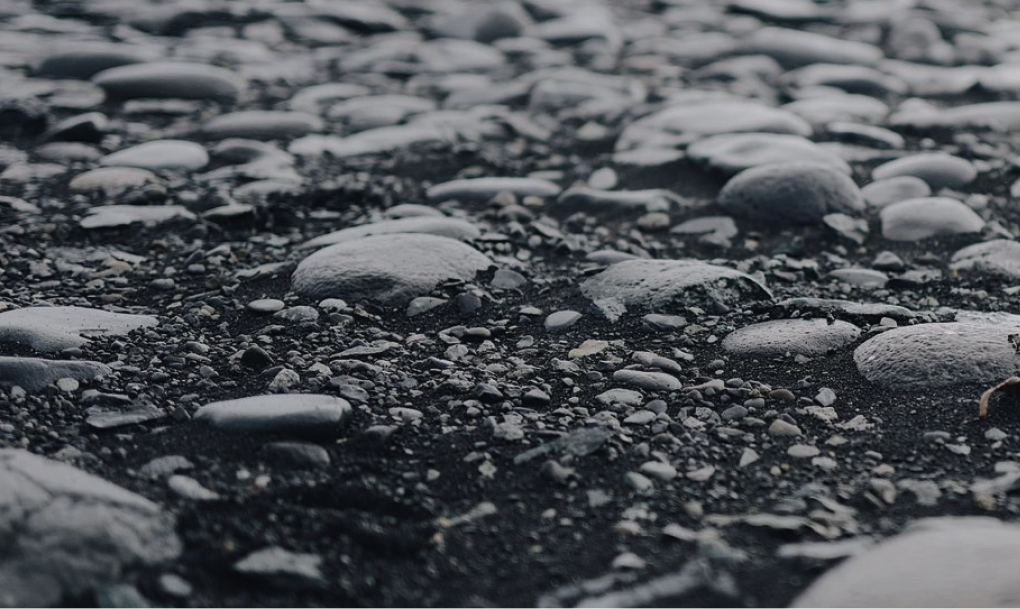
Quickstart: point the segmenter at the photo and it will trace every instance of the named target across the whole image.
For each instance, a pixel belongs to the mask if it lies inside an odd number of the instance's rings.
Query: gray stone
[[[294,140],[288,147],[289,152],[299,156],[316,157],[327,155],[338,158],[346,158],[393,153],[398,151],[425,147],[449,145],[453,140],[452,136],[436,126],[408,124],[404,125],[382,127],[359,132],[344,138],[328,135],[311,134]]]
[[[79,225],[85,229],[115,228],[138,224],[154,225],[175,220],[185,220],[190,221],[198,219],[193,213],[183,206],[175,205],[148,206],[140,205],[106,205],[89,209],[87,215],[80,220]]]
[[[728,182],[718,196],[718,203],[723,210],[737,217],[752,221],[773,224],[805,224],[817,222],[829,213],[843,213],[854,216],[864,209],[863,197],[858,187],[848,175],[826,164],[814,162],[787,162],[762,165],[743,171]]]
[[[136,329],[153,326],[158,323],[158,319],[152,316],[126,314],[73,306],[29,307],[0,313],[0,343],[19,343],[27,345],[38,351],[52,352],[84,345],[92,338],[111,336],[123,336]]]
[[[917,241],[933,237],[980,232],[986,224],[978,214],[962,202],[946,197],[926,197],[902,201],[888,205],[880,211],[883,238],[893,241]]]
[[[562,213],[584,212],[591,213],[641,213],[657,211],[665,212],[680,204],[681,198],[671,191],[664,189],[650,189],[631,191],[612,191],[583,187],[574,187],[563,192],[557,199],[553,208]]]
[[[332,396],[316,394],[284,394],[257,396],[210,403],[200,408],[194,415],[194,420],[205,422],[225,431],[243,433],[283,433],[317,435],[333,434],[338,430],[340,424],[353,413],[350,404],[345,400]]]
[[[596,401],[605,405],[620,404],[627,406],[637,406],[643,403],[644,397],[640,392],[630,389],[614,388],[601,393],[595,397]]]
[[[837,269],[829,273],[828,276],[848,284],[860,287],[869,287],[880,288],[885,286],[890,278],[883,272],[871,269],[857,268],[845,268],[843,269]]]
[[[793,607],[1012,607],[1020,596],[1020,583],[1015,576],[1020,564],[1015,548],[1020,542],[1020,527],[990,518],[972,517],[944,517],[917,521],[905,532],[890,538],[838,565],[826,573],[793,601]]]
[[[100,165],[109,166],[131,167],[152,170],[168,170],[181,169],[194,170],[203,168],[209,163],[209,157],[204,147],[197,143],[181,140],[172,140],[168,139],[147,142],[109,154],[100,160]]]
[[[175,534],[173,518],[145,498],[70,466],[20,450],[0,449],[0,535],[4,540],[4,552],[0,562],[0,606],[52,606],[120,581],[125,570],[135,566],[154,565],[175,559],[180,555],[183,546]]]
[[[828,299],[807,297],[785,299],[776,305],[789,310],[809,311],[819,314],[832,314],[836,316],[857,317],[864,317],[877,322],[883,317],[906,321],[912,319],[915,315],[912,311],[904,307],[882,303],[863,303],[837,299]]]
[[[861,329],[852,324],[839,320],[829,323],[824,319],[790,319],[770,321],[755,324],[738,329],[726,336],[722,342],[723,348],[730,352],[745,355],[768,356],[781,356],[787,353],[798,354],[806,356],[818,356],[839,351],[858,339],[861,334]]]
[[[954,253],[951,259],[950,269],[961,275],[983,274],[1014,279],[1020,279],[1020,243],[1012,240],[998,239],[990,241],[967,246]]]
[[[1020,130],[1020,102],[1011,101],[970,104],[939,109],[933,107],[917,108],[895,113],[889,120],[890,125],[897,128],[928,129],[955,129],[992,130],[1000,132],[1012,132]],[[938,69],[943,71],[948,69],[940,66]],[[970,86],[977,80],[972,78]]]
[[[768,163],[800,161],[812,161],[826,163],[847,174],[851,173],[851,166],[838,155],[804,137],[795,135],[768,133],[738,133],[713,136],[691,144],[687,150],[688,158],[726,175],[731,176],[747,169]]]
[[[582,316],[580,312],[569,310],[561,310],[553,313],[547,316],[544,323],[546,331],[551,332],[561,332],[566,330],[573,326]]]
[[[149,62],[115,67],[99,72],[92,78],[92,82],[101,87],[109,97],[117,99],[144,98],[210,99],[224,101],[234,101],[246,87],[246,83],[231,71],[218,67],[204,64],[177,62]]]
[[[889,330],[870,339],[855,350],[854,360],[860,373],[871,382],[884,386],[908,389],[921,389],[970,383],[989,383],[998,382],[1014,374],[1020,364],[1020,357],[1009,340],[1009,335],[1020,332],[1020,325],[967,322],[921,324]]]
[[[249,554],[233,566],[235,570],[243,574],[264,579],[276,584],[303,587],[319,587],[325,585],[325,579],[321,571],[322,558],[315,554],[293,553],[275,545]]]
[[[832,64],[822,64],[816,63],[786,73],[783,78],[784,82],[791,84],[800,89],[816,87],[828,87],[841,89],[850,93],[883,97],[889,94],[903,95],[908,92],[907,84],[900,79],[873,68],[860,65]]]
[[[626,369],[618,370],[613,374],[613,380],[619,383],[654,392],[667,391],[678,391],[682,388],[682,384],[677,378],[670,374],[662,372],[652,372]]]
[[[859,122],[869,124],[882,123],[889,113],[889,107],[881,101],[872,97],[864,95],[844,94],[834,93],[830,95],[812,96],[785,104],[781,108],[801,117],[817,128],[823,128],[832,123],[847,122]]]
[[[874,45],[805,31],[774,27],[766,27],[757,30],[742,41],[740,51],[745,54],[759,54],[772,57],[787,69],[798,68],[811,64],[843,64],[868,66],[874,64],[883,58],[883,51]]]
[[[434,185],[427,189],[426,195],[429,200],[435,203],[451,200],[456,200],[466,203],[485,203],[501,192],[509,192],[520,198],[531,196],[543,198],[549,198],[557,196],[561,190],[559,186],[548,180],[533,178],[492,177],[460,179]]]
[[[872,172],[873,179],[882,180],[905,176],[911,176],[919,178],[925,181],[934,192],[942,188],[959,189],[972,182],[978,175],[977,168],[968,160],[944,153],[936,152],[917,154],[890,161],[875,168]]]
[[[510,1],[475,6],[469,5],[453,13],[436,15],[429,25],[431,32],[439,37],[467,39],[485,43],[491,43],[502,38],[515,38],[522,35],[532,21],[527,12],[516,2]]]
[[[910,199],[927,197],[932,194],[931,187],[923,179],[913,176],[901,176],[881,180],[877,180],[864,186],[861,190],[866,202],[873,207],[881,208],[890,204]]]
[[[582,293],[597,304],[608,317],[616,319],[629,306],[640,306],[661,310],[701,304],[729,306],[754,300],[771,298],[770,291],[753,278],[737,270],[693,260],[629,260],[617,263],[581,284]]]
[[[71,190],[79,192],[101,192],[109,196],[114,196],[131,189],[159,183],[159,179],[155,174],[148,170],[130,167],[103,167],[84,172],[74,177],[68,185]]]
[[[287,111],[271,111],[249,110],[220,115],[211,119],[201,127],[202,134],[212,139],[243,138],[258,140],[266,140],[299,137],[324,129],[325,123],[317,116],[303,112]]]
[[[426,295],[441,282],[451,280],[472,280],[478,272],[486,269],[492,264],[489,258],[464,243],[445,237],[421,234],[394,234],[370,236],[329,246],[310,255],[299,264],[292,276],[293,289],[302,296],[317,299],[333,297],[355,300],[372,300],[385,305],[396,306],[405,304],[414,297]]]
[[[34,358],[0,356],[0,385],[7,386],[18,386],[29,391],[39,390],[51,385],[61,379],[89,380],[110,374],[112,370],[106,365],[98,362],[88,361],[49,360]]]
[[[400,233],[413,233],[437,235],[469,242],[479,237],[481,233],[475,225],[460,219],[442,217],[418,216],[382,221],[343,229],[311,239],[299,246],[303,249],[319,248],[337,243],[341,243],[373,235],[382,235]]]

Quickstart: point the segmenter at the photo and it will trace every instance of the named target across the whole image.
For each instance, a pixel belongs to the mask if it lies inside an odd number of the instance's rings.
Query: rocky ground
[[[711,0],[374,0],[5,0],[0,18],[0,605],[191,606],[630,606],[1015,605],[1020,475],[1020,416],[1011,378],[1020,363],[1019,164],[1020,23],[1016,1]]]

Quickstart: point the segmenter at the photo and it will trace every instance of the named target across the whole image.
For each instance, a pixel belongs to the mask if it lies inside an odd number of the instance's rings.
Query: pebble
[[[654,488],[654,484],[652,480],[642,474],[635,472],[627,472],[624,477],[624,481],[627,486],[639,494],[645,494],[651,492]]]
[[[304,249],[319,248],[337,243],[341,243],[369,236],[407,233],[428,234],[466,241],[477,239],[482,234],[476,226],[463,220],[443,217],[410,217],[376,222],[348,228],[326,234],[308,241],[300,246]]]
[[[156,225],[176,220],[187,221],[193,221],[198,218],[185,207],[176,205],[149,206],[131,205],[105,205],[90,209],[87,214],[79,223],[80,227],[88,230],[114,228],[129,226],[135,224]]]
[[[642,426],[651,423],[657,416],[654,412],[647,410],[641,410],[625,418],[623,422],[628,425]]]
[[[176,474],[170,476],[167,480],[168,487],[178,495],[184,498],[194,501],[215,501],[221,498],[219,494],[206,488],[199,482],[192,477]]]
[[[960,276],[969,277],[976,275],[987,275],[1011,279],[1020,279],[1020,243],[1012,240],[1002,239],[995,240],[979,243],[964,247],[953,254],[949,267],[953,271]]]
[[[727,176],[731,176],[750,168],[769,163],[782,162],[820,162],[825,163],[847,174],[851,173],[850,165],[838,155],[804,137],[795,135],[762,133],[739,133],[719,135],[703,139],[690,145],[687,150],[687,157]]]
[[[242,138],[258,140],[269,140],[299,137],[325,129],[325,122],[317,116],[308,113],[289,111],[270,111],[250,110],[219,115],[206,122],[201,128],[202,135],[211,139]]]
[[[723,210],[739,219],[772,224],[804,224],[818,222],[828,213],[857,214],[865,208],[861,191],[849,176],[827,164],[815,162],[786,162],[761,165],[739,173],[725,185],[718,198],[718,203]]]
[[[862,330],[853,324],[838,320],[830,323],[823,319],[792,319],[790,320],[777,320],[755,324],[738,329],[726,336],[722,342],[723,348],[729,352],[745,355],[770,356],[781,356],[789,353],[810,356],[826,355],[843,349],[858,339]]]
[[[831,388],[823,387],[815,397],[815,400],[824,407],[830,407],[837,401],[837,395]]]
[[[582,314],[576,311],[568,310],[553,312],[545,318],[544,325],[546,331],[555,333],[565,331],[571,327],[582,318]]]
[[[158,325],[159,320],[154,316],[126,314],[75,306],[56,306],[52,307],[32,307],[10,310],[0,313],[0,343],[23,343],[38,351],[53,352],[83,346],[95,338],[124,336],[134,330]]]
[[[787,454],[791,457],[800,459],[817,457],[820,453],[820,450],[815,446],[803,444],[793,444],[787,450]]]
[[[770,425],[768,429],[769,436],[777,437],[791,437],[803,435],[799,427],[780,419],[775,419]]]
[[[267,298],[265,299],[258,299],[251,301],[247,304],[247,309],[253,313],[264,314],[270,314],[278,312],[284,309],[286,305],[282,300],[271,298]]]
[[[100,167],[76,175],[70,182],[68,186],[72,191],[81,192],[100,192],[109,196],[115,196],[136,188],[159,183],[159,179],[157,175],[149,170],[130,167]]]
[[[455,180],[434,185],[427,189],[426,196],[430,202],[437,203],[450,200],[456,200],[461,202],[478,204],[488,202],[501,192],[508,192],[520,199],[527,197],[552,198],[556,196],[561,192],[561,188],[552,181],[534,178],[498,178],[492,177]]]
[[[322,559],[318,554],[294,553],[277,546],[272,546],[248,554],[233,565],[234,570],[242,574],[275,584],[290,588],[317,588],[325,585],[325,578],[321,571]]]
[[[978,171],[971,161],[955,156],[937,152],[911,155],[882,164],[872,171],[872,179],[877,180],[886,180],[899,177],[910,176],[924,180],[934,192],[943,188],[960,189],[971,183],[978,176]]]
[[[197,410],[194,416],[195,421],[204,422],[224,431],[235,433],[274,433],[304,435],[334,435],[342,423],[351,415],[352,409],[347,401],[333,396],[312,394],[283,394],[258,396],[208,403]]]
[[[911,199],[929,197],[933,192],[927,182],[916,176],[905,175],[873,181],[860,189],[865,200],[871,207],[881,208],[893,203]]]
[[[113,67],[99,72],[92,77],[92,82],[102,88],[111,99],[152,98],[206,99],[228,102],[235,101],[246,88],[246,83],[234,73],[226,69],[204,64],[180,62],[147,62]]]
[[[760,54],[774,58],[786,69],[798,68],[813,64],[844,64],[864,66],[872,66],[885,56],[881,49],[868,43],[838,38],[812,32],[776,27],[766,27],[759,29],[742,40],[739,50],[745,54]]]
[[[926,197],[902,201],[885,206],[880,211],[883,237],[891,241],[912,242],[939,236],[954,235],[980,232],[986,224],[978,214],[962,202],[946,197]]]
[[[55,606],[66,599],[85,596],[118,579],[129,569],[157,565],[177,559],[182,551],[182,543],[176,536],[174,519],[155,504],[137,494],[71,466],[17,449],[0,449],[0,480],[4,480],[4,492],[0,494],[0,525],[6,532],[11,549],[0,563],[0,603],[11,606]]]
[[[36,358],[0,356],[0,386],[18,386],[29,391],[36,391],[56,383],[62,390],[71,391],[77,389],[77,381],[90,380],[108,375],[113,371],[108,365],[92,361],[76,361],[48,360]],[[71,386],[72,380],[75,384],[72,389],[64,389]]]
[[[100,165],[107,166],[132,167],[153,171],[182,169],[187,170],[196,170],[205,167],[209,162],[209,156],[204,147],[197,143],[181,140],[157,140],[141,144],[112,153],[100,159]]]
[[[293,290],[303,297],[317,299],[332,297],[354,300],[369,300],[391,306],[404,305],[414,297],[426,295],[441,282],[455,279],[472,280],[477,272],[487,269],[492,264],[489,258],[468,245],[446,237],[420,234],[394,234],[370,236],[329,246],[312,254],[300,262],[292,276]]]
[[[669,374],[661,372],[651,372],[625,369],[614,372],[613,377],[614,381],[623,384],[654,392],[662,392],[679,391],[682,387],[682,383],[675,377]]]
[[[658,461],[650,461],[641,465],[639,469],[640,472],[652,478],[667,482],[677,477],[678,473],[676,469],[672,465]]]
[[[640,406],[644,401],[644,396],[639,392],[631,389],[615,388],[601,393],[595,397],[596,401],[606,405],[619,404],[626,406]]]

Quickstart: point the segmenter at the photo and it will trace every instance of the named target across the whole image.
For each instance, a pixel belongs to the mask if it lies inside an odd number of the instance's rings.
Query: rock
[[[892,127],[919,130],[933,129],[982,130],[992,130],[1000,132],[1012,132],[1020,130],[1020,102],[1012,101],[1005,101],[962,105],[941,109],[926,107],[922,109],[913,109],[899,112],[890,117],[889,123]],[[969,87],[973,85],[977,78],[971,78],[964,83]],[[947,70],[943,66],[938,70]]]
[[[325,123],[317,116],[303,112],[287,111],[267,111],[249,110],[219,115],[206,122],[201,128],[202,134],[212,139],[241,138],[257,140],[268,140],[300,137],[324,129]]]
[[[288,147],[289,152],[299,156],[316,157],[327,155],[337,158],[351,158],[371,155],[388,154],[403,150],[449,145],[453,139],[447,132],[439,128],[427,125],[408,124],[388,127],[382,127],[359,132],[344,138],[328,135],[311,134],[295,140]]]
[[[828,276],[848,284],[860,287],[867,287],[880,288],[885,286],[890,278],[883,272],[871,269],[857,268],[846,268],[844,269],[837,269],[829,273]]]
[[[965,606],[1008,607],[1020,596],[1020,586],[1014,576],[1018,564],[1013,549],[1020,541],[1020,528],[991,518],[971,517],[941,517],[921,520],[911,525],[908,530],[856,555],[827,572],[793,601],[791,607],[928,606],[961,607]]]
[[[45,388],[62,379],[89,380],[109,375],[112,371],[107,365],[92,361],[77,361],[49,360],[34,358],[0,356],[0,386],[18,386],[29,391],[33,391]]]
[[[284,587],[323,587],[326,582],[321,570],[322,558],[315,554],[303,554],[290,552],[277,546],[273,546],[249,554],[241,560],[234,564],[234,569],[240,573]]]
[[[822,20],[826,16],[824,10],[810,0],[730,0],[727,4],[727,12],[751,15],[767,21],[776,21],[793,22]]]
[[[775,224],[807,224],[820,221],[825,215],[832,213],[859,214],[864,208],[863,197],[860,190],[848,175],[826,164],[813,162],[789,162],[761,165],[739,173],[726,184],[718,196],[718,202],[721,208],[728,213],[745,220]]]
[[[42,142],[80,142],[99,143],[108,128],[109,121],[106,115],[100,112],[89,112],[68,118],[52,126],[38,138]]]
[[[691,260],[631,260],[618,263],[581,283],[581,292],[594,302],[609,317],[615,319],[630,306],[639,306],[659,310],[702,304],[724,307],[757,299],[771,298],[771,293],[761,284],[749,276],[733,269]]]
[[[5,551],[0,563],[0,604],[7,606],[54,606],[121,581],[123,571],[140,566],[153,566],[176,559],[182,551],[182,544],[175,534],[173,518],[147,499],[71,466],[15,449],[0,449],[0,531],[4,531]]]
[[[261,451],[262,455],[276,462],[292,467],[305,467],[324,468],[329,466],[331,462],[330,454],[321,446],[302,442],[275,442],[264,445]]]
[[[820,450],[815,446],[803,444],[793,444],[787,450],[787,454],[791,457],[800,459],[817,457],[820,453]]]
[[[382,221],[346,228],[311,239],[300,246],[303,249],[319,248],[337,243],[341,243],[368,236],[406,233],[431,234],[466,241],[477,239],[481,234],[476,226],[466,221],[452,218],[442,217],[417,216],[413,217]]]
[[[565,190],[557,199],[553,207],[557,212],[564,213],[584,212],[589,213],[628,213],[665,212],[680,204],[681,198],[667,189],[650,189],[634,191],[606,191],[585,187],[575,187]]]
[[[783,77],[783,81],[800,89],[819,87],[837,88],[853,94],[870,95],[881,98],[889,94],[903,95],[908,92],[907,84],[900,79],[876,69],[860,65],[832,64],[816,63],[787,72]]]
[[[327,435],[336,433],[341,423],[351,415],[352,409],[347,401],[333,396],[314,394],[283,394],[257,396],[210,403],[198,409],[194,416],[194,420],[205,422],[224,431],[238,433],[282,433],[304,435]]]
[[[653,372],[625,369],[616,371],[613,375],[614,381],[626,385],[654,392],[662,392],[679,391],[682,387],[682,383],[676,378],[668,373],[658,372]]]
[[[852,324],[838,320],[830,323],[823,319],[791,319],[787,320],[777,320],[754,324],[736,330],[725,337],[722,342],[723,349],[730,352],[743,355],[766,356],[781,356],[789,353],[807,356],[821,356],[841,350],[859,338],[861,334],[861,329]]]
[[[177,205],[149,206],[137,205],[109,205],[91,208],[86,216],[80,220],[79,225],[85,229],[115,228],[137,224],[155,225],[175,220],[183,220],[192,221],[198,218],[185,207]]]
[[[520,37],[531,23],[531,19],[518,2],[511,1],[479,6],[467,6],[463,9],[452,14],[437,15],[428,25],[433,34],[439,37],[467,39],[489,44],[499,39]]]
[[[807,97],[782,105],[781,109],[789,111],[801,117],[818,129],[825,130],[831,123],[846,123],[857,122],[870,124],[882,123],[889,113],[889,107],[884,103],[870,96],[834,93],[829,95]]]
[[[69,78],[86,80],[98,73],[111,68],[144,62],[151,58],[145,48],[123,44],[104,44],[100,45],[76,45],[75,50],[60,50],[47,54],[35,69],[34,75],[46,78]]]
[[[109,336],[123,336],[136,329],[158,325],[158,319],[152,316],[126,314],[73,306],[29,307],[0,313],[0,343],[17,343],[24,344],[38,351],[53,352],[85,345],[90,339]]]
[[[954,253],[951,259],[950,269],[962,276],[971,276],[975,274],[982,274],[1014,279],[1020,279],[1020,243],[1012,240],[998,239],[972,245],[963,248]]]
[[[1009,335],[1020,332],[1020,326],[972,322],[930,323],[892,329],[869,339],[854,351],[854,360],[860,373],[871,382],[884,386],[907,389],[921,389],[971,383],[996,383],[1013,374],[1020,363],[1020,357],[1009,340]]]
[[[884,180],[898,177],[909,176],[919,178],[925,181],[934,192],[943,188],[958,189],[962,188],[973,181],[979,175],[976,167],[968,160],[947,154],[935,152],[911,155],[885,163],[875,168],[871,173],[874,180]]]
[[[599,403],[607,405],[618,404],[626,406],[638,406],[642,404],[644,400],[644,396],[638,391],[627,389],[617,388],[608,390],[599,394],[595,398]]]
[[[880,208],[890,204],[910,199],[928,197],[932,192],[931,187],[923,179],[913,176],[900,176],[872,182],[861,189],[862,194],[870,206]]]
[[[980,232],[986,223],[970,208],[962,202],[946,197],[926,197],[901,201],[882,208],[880,212],[883,237],[891,241],[918,241],[932,237]]]
[[[803,435],[801,429],[797,426],[782,419],[775,419],[769,427],[768,430],[769,435],[775,437],[793,437]]]
[[[227,102],[234,102],[246,88],[246,83],[232,72],[223,68],[203,64],[179,62],[149,62],[125,65],[104,70],[93,76],[92,82],[101,87],[109,97],[116,99],[153,98],[208,99]]]
[[[293,290],[304,297],[315,299],[334,297],[352,300],[371,300],[389,306],[404,305],[414,297],[426,295],[441,282],[451,280],[472,280],[477,272],[487,269],[492,263],[487,257],[468,245],[446,237],[421,234],[393,234],[371,236],[329,246],[312,254],[302,261],[292,275]]]
[[[559,186],[548,180],[533,178],[486,177],[478,178],[455,180],[434,185],[427,189],[426,196],[432,203],[438,203],[449,200],[457,200],[463,203],[486,203],[501,192],[508,192],[514,194],[518,199],[531,196],[543,198],[549,198],[557,196],[561,190]]]
[[[562,332],[568,329],[581,319],[582,314],[576,311],[568,310],[564,310],[555,312],[546,317],[544,324],[546,331],[551,332]]]
[[[757,30],[741,42],[740,51],[745,54],[758,54],[772,57],[787,69],[799,68],[811,64],[843,64],[863,66],[871,66],[883,58],[882,50],[871,44],[832,37],[811,32],[775,27],[766,27]]]
[[[849,175],[851,171],[850,165],[838,155],[804,137],[793,135],[769,133],[737,133],[719,135],[703,139],[690,145],[687,150],[687,157],[727,176],[731,176],[750,168],[769,163],[782,162],[810,161],[825,163]]]
[[[155,171],[162,170],[196,170],[205,167],[209,161],[209,157],[204,147],[196,143],[180,140],[156,140],[137,145],[105,156],[100,161],[101,165],[108,166],[131,167]]]
[[[172,475],[167,480],[168,487],[179,496],[194,501],[214,501],[220,499],[220,495],[217,493],[208,489],[195,479],[188,476],[180,475]]]
[[[739,231],[736,224],[730,216],[705,216],[685,221],[669,230],[671,235],[700,235],[700,241],[724,247],[729,247],[732,239],[738,235]]]
[[[72,191],[85,192],[99,192],[109,196],[115,196],[129,190],[153,184],[158,184],[160,180],[154,173],[145,169],[126,167],[103,167],[84,172],[74,177],[69,183],[69,187]]]
[[[497,269],[490,284],[491,288],[499,290],[511,290],[520,288],[528,284],[528,279],[523,275],[515,271],[507,269]]]

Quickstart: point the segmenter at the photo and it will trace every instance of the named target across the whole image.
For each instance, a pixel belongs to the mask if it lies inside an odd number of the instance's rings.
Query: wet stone
[[[85,229],[94,229],[115,228],[138,224],[154,225],[177,220],[192,221],[197,219],[194,213],[182,206],[176,205],[148,206],[136,205],[108,205],[91,208],[78,224]]]
[[[576,311],[568,310],[564,310],[555,312],[546,317],[544,324],[546,331],[555,333],[564,331],[568,329],[581,319],[582,314]]]
[[[919,241],[927,238],[980,232],[986,224],[978,214],[962,202],[946,197],[927,197],[901,201],[882,208],[880,215],[882,226],[882,236],[891,241]]]
[[[618,383],[654,392],[669,391],[679,391],[682,387],[682,383],[675,377],[669,374],[661,372],[651,372],[625,369],[616,371],[613,375],[613,380]]]
[[[858,214],[864,209],[864,201],[860,190],[848,175],[826,164],[811,162],[791,162],[761,165],[738,174],[725,185],[718,198],[720,208],[740,219],[771,224],[805,224],[817,222],[830,213]]]
[[[837,38],[811,32],[775,27],[766,27],[758,30],[744,40],[740,48],[744,54],[760,54],[769,56],[775,59],[787,69],[801,67],[812,64],[844,64],[870,66],[880,60],[884,55],[881,49],[871,44]]]
[[[781,356],[788,353],[809,356],[817,356],[839,351],[855,341],[861,334],[861,329],[852,324],[838,320],[831,323],[824,319],[802,320],[791,319],[758,323],[738,329],[726,336],[722,342],[723,348],[729,352],[745,355],[770,356]]]

